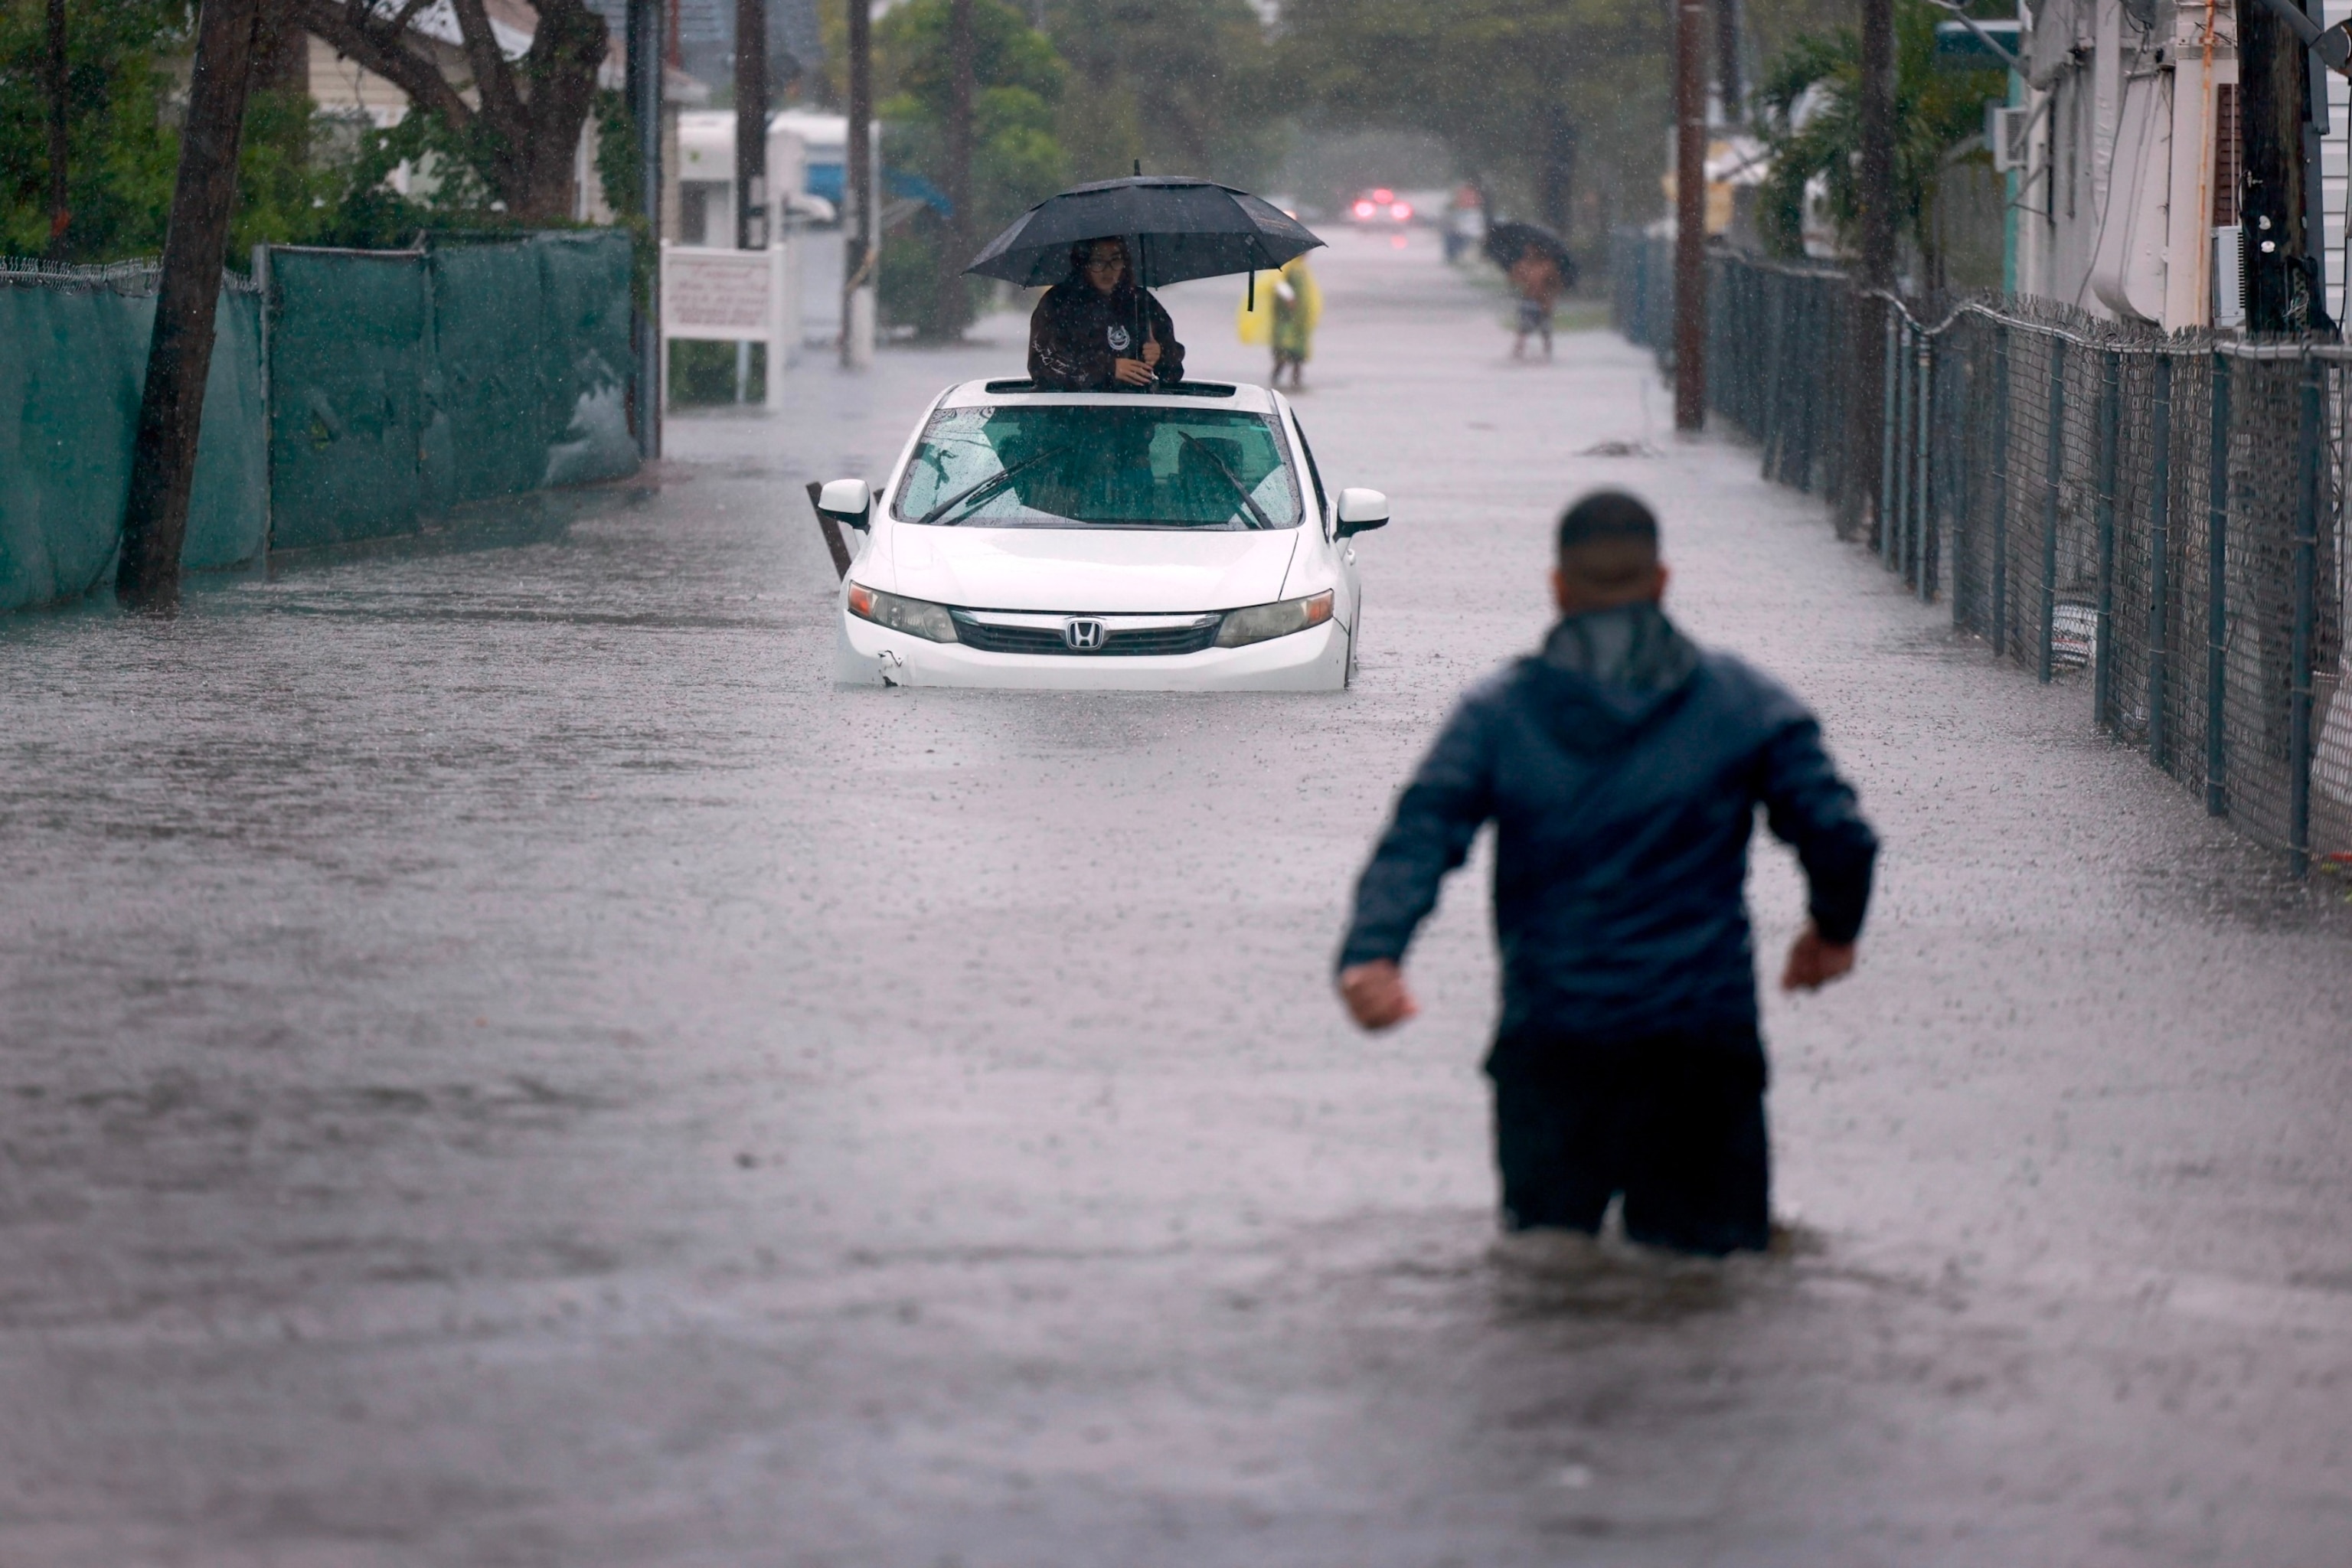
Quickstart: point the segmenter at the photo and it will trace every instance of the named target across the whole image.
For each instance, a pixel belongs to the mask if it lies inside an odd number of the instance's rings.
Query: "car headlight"
[[[1329,589],[1312,595],[1226,612],[1215,645],[1222,647],[1241,647],[1303,631],[1332,618],[1334,594]]]
[[[848,585],[846,603],[850,614],[887,627],[936,642],[955,642],[959,640],[951,616],[944,605],[887,594],[854,582]]]

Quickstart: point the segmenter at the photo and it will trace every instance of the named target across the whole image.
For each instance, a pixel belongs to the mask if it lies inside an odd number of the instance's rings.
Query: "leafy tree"
[[[1286,105],[1281,96],[1283,79],[1268,31],[1249,0],[1045,0],[1045,27],[1077,79],[1062,100],[1060,123],[1076,179],[1090,180],[1126,175],[1139,160],[1148,172],[1197,174],[1257,189],[1273,174],[1285,142]]]
[[[9,0],[0,10],[0,249],[9,254],[112,258],[159,252],[176,162],[176,137],[162,119],[171,85],[157,55],[187,38],[188,7],[164,0],[123,0],[113,5],[79,7],[70,16],[67,72],[68,207],[73,218],[61,245],[51,245],[46,9],[42,0]]]
[[[1066,89],[1068,69],[1047,39],[1004,0],[973,0],[974,79],[969,213],[963,230],[983,241],[1029,205],[1069,183],[1069,161],[1055,133],[1055,110]],[[946,177],[945,119],[950,110],[949,0],[908,0],[879,19],[873,31],[878,115],[885,122],[884,164],[940,186]],[[952,336],[969,312],[936,296],[941,258],[953,232],[939,213],[927,205],[884,246],[879,300],[892,321],[914,321],[933,336]]]
[[[194,15],[191,0],[120,0],[72,7],[67,34],[68,227],[53,243],[51,232],[45,0],[0,0],[0,253],[99,262],[158,254],[163,245],[178,158],[178,82],[165,62],[192,47]],[[238,200],[229,239],[233,259],[258,242],[297,242],[318,238],[331,228],[347,179],[346,167],[332,155],[333,139],[320,137],[306,94],[264,88],[249,100],[240,153]]]
[[[1801,257],[1806,186],[1818,176],[1826,185],[1826,205],[1844,247],[1857,245],[1859,229],[1859,42],[1852,28],[1799,37],[1776,61],[1759,88],[1758,101],[1774,162],[1759,196],[1759,226],[1769,251]],[[1944,272],[1931,219],[1939,183],[1952,151],[1982,130],[1984,103],[2007,90],[2003,71],[1939,71],[1935,63],[1935,28],[1943,13],[1920,0],[1896,0],[1896,45],[1895,204],[1898,229],[1907,229],[1919,250],[1930,286],[1939,283]]]
[[[429,0],[400,0],[396,9],[383,0],[301,0],[301,24],[349,58],[400,87],[414,105],[409,118],[434,121],[433,143],[447,161],[443,177],[458,179],[466,195],[531,226],[569,221],[572,213],[576,146],[597,97],[596,76],[608,52],[607,25],[581,0],[536,0],[537,26],[528,50],[520,60],[509,60],[499,47],[483,0],[446,0],[461,35],[466,68],[457,79],[444,73],[429,42],[413,29]]]

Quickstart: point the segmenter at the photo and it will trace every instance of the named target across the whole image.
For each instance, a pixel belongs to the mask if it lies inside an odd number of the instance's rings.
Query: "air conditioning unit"
[[[2217,328],[2237,328],[2245,321],[2243,229],[2240,224],[2214,227],[2211,232],[2211,325]]]
[[[2027,107],[1988,103],[1985,111],[1985,139],[1996,172],[2024,171],[2030,161],[2031,110]]]

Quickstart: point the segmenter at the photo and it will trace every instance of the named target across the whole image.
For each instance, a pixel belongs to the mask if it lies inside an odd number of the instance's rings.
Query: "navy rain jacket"
[[[1825,941],[1844,945],[1858,937],[1867,903],[1877,840],[1823,750],[1816,720],[1788,689],[1733,656],[1690,644],[1653,604],[1564,617],[1543,648],[1470,690],[1399,801],[1393,819],[1360,879],[1339,966],[1401,957],[1486,820],[1497,823],[1493,889],[1503,974],[1502,1038],[1528,1031],[1619,1041],[1664,1032],[1755,1026],[1758,1002],[1744,884],[1755,807],[1764,806],[1771,831],[1796,849],[1810,880],[1811,917]]]

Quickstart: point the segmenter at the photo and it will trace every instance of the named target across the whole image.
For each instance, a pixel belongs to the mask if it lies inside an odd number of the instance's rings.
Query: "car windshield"
[[[1298,490],[1281,436],[1265,417],[1240,412],[1146,405],[1030,405],[950,409],[936,414],[922,435],[896,499],[896,514],[906,521],[972,527],[1242,530],[1297,527],[1302,516]]]

